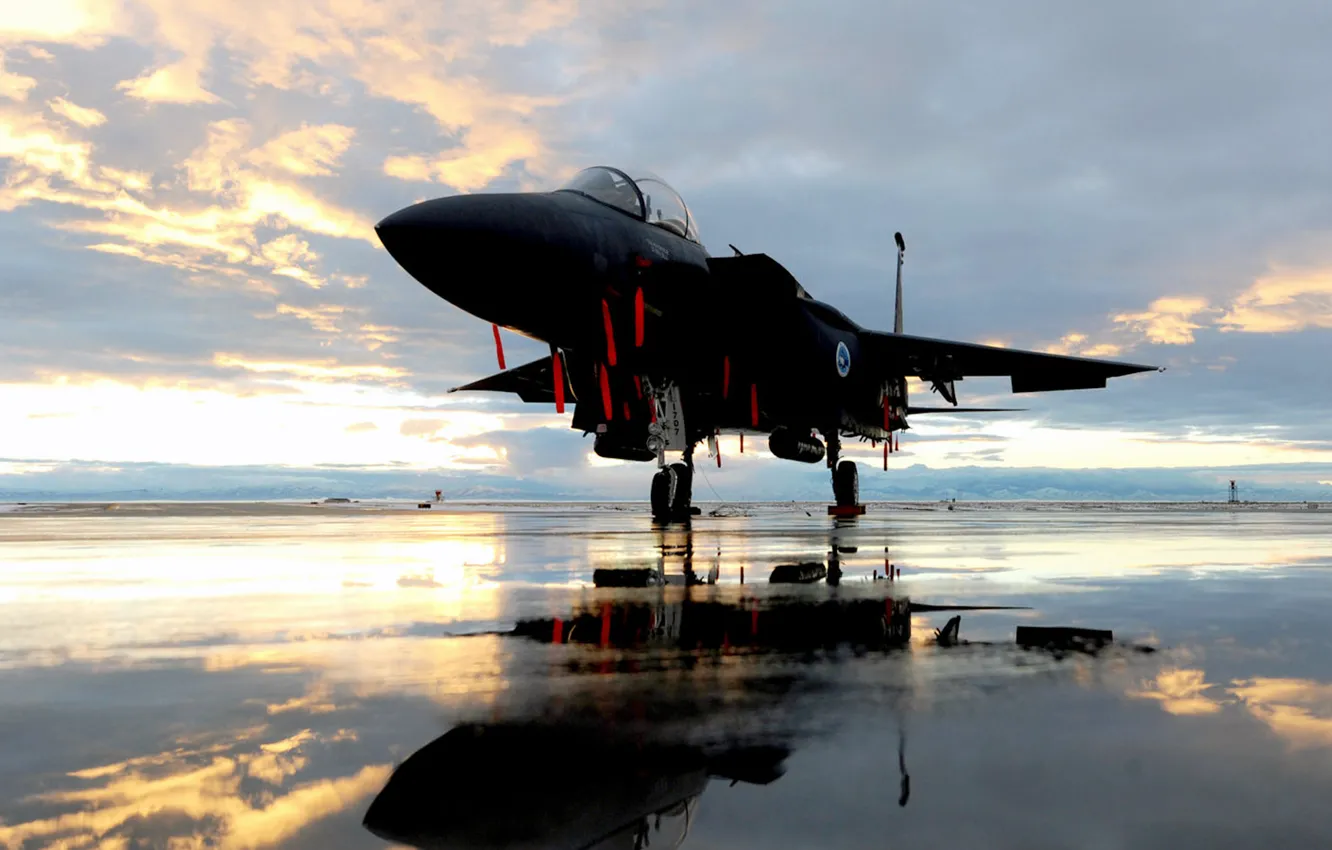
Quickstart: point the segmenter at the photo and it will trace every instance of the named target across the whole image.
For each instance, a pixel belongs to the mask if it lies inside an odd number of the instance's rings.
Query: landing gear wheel
[[[858,477],[857,465],[854,461],[845,460],[838,462],[833,475],[833,485],[835,501],[838,507],[849,507],[859,504]]]
[[[668,522],[671,518],[674,501],[676,497],[677,484],[676,471],[674,467],[668,467],[657,472],[653,478],[651,488],[651,508],[653,519],[659,522]]]
[[[675,479],[675,485],[670,512],[674,519],[687,520],[691,515],[692,487],[692,469],[684,463],[675,463],[668,468],[674,472]]]

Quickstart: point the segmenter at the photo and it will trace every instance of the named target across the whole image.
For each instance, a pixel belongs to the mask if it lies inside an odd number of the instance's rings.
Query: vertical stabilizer
[[[903,314],[903,299],[902,268],[904,260],[905,244],[901,232],[895,232],[895,239],[898,249],[896,288],[895,313],[893,332],[897,334],[902,334],[904,329]]]
[[[894,334],[902,334],[904,330],[904,316],[902,270],[904,261],[905,247],[904,238],[900,232],[895,232],[895,241],[898,249],[894,327]],[[902,414],[904,418],[909,402],[906,376],[896,378],[896,394],[902,407]],[[907,427],[903,418],[902,427]]]

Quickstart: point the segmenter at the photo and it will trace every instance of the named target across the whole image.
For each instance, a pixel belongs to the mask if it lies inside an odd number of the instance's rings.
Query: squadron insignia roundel
[[[836,366],[839,376],[846,377],[849,372],[851,361],[849,350],[844,342],[839,342],[836,351]]]

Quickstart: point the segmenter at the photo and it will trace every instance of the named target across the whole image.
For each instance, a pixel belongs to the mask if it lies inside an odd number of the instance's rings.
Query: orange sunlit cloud
[[[289,741],[291,748],[213,756],[207,764],[196,766],[171,753],[149,760],[138,760],[79,773],[80,778],[106,781],[81,790],[48,792],[40,796],[46,804],[74,810],[23,823],[0,824],[0,844],[14,848],[42,838],[52,842],[49,846],[125,846],[119,832],[134,822],[141,822],[166,811],[217,829],[216,846],[248,850],[275,845],[309,825],[356,804],[380,788],[391,773],[391,765],[368,765],[349,775],[297,783],[252,802],[240,787],[248,776],[276,786],[303,770],[308,759],[291,751],[306,741]],[[139,763],[151,764],[158,769],[150,773],[138,771]]]
[[[1304,679],[1291,679],[1258,677],[1249,680],[1237,681],[1228,689],[1254,717],[1266,724],[1278,735],[1298,747],[1332,747],[1332,685]]]
[[[1221,704],[1206,694],[1214,686],[1206,683],[1204,671],[1200,669],[1167,669],[1158,674],[1153,681],[1144,683],[1140,689],[1129,692],[1129,696],[1158,701],[1164,711],[1174,715],[1192,716],[1213,714],[1221,710]]]
[[[1332,328],[1332,271],[1324,269],[1304,272],[1280,270],[1257,280],[1236,299],[1218,323],[1221,330],[1257,333],[1281,333],[1298,331],[1308,328]]]
[[[1192,320],[1209,309],[1208,299],[1197,297],[1166,297],[1155,300],[1146,311],[1135,313],[1122,313],[1114,316],[1113,321],[1141,334],[1151,343],[1182,345],[1194,342],[1193,332],[1202,326]]]
[[[57,114],[83,127],[96,127],[106,122],[106,116],[98,110],[77,105],[62,97],[57,97],[48,102],[48,107]]]
[[[1111,357],[1118,356],[1123,350],[1121,346],[1111,343],[1091,343],[1085,333],[1073,332],[1062,337],[1058,343],[1047,346],[1043,350],[1051,354],[1074,355],[1089,357]]]

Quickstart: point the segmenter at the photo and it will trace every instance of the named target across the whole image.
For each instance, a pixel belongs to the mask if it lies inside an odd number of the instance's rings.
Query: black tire
[[[838,463],[833,476],[833,485],[835,501],[838,507],[847,507],[859,504],[858,477],[857,465],[854,461],[844,460]]]
[[[668,467],[657,472],[652,479],[651,490],[651,509],[654,520],[661,522],[669,522],[676,489],[676,478],[674,470]]]
[[[675,484],[673,497],[671,503],[671,513],[674,518],[686,519],[691,515],[692,491],[692,471],[685,463],[675,463],[668,468],[673,471]]]

